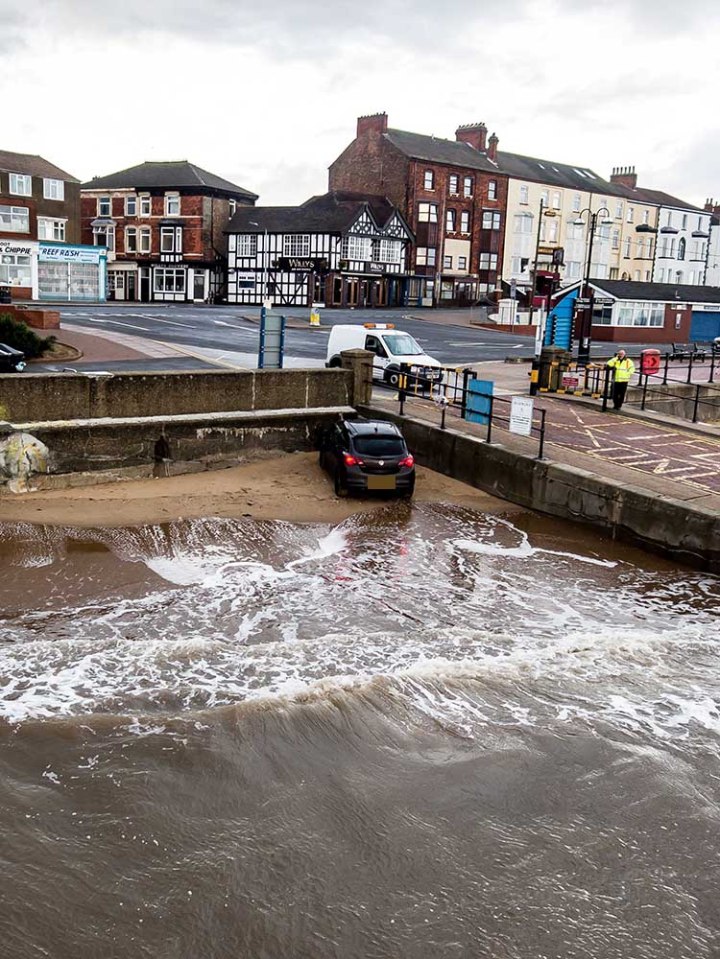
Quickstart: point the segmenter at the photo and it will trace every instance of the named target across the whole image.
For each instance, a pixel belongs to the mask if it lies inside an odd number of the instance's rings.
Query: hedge
[[[23,352],[28,359],[42,356],[46,352],[51,349],[56,340],[55,336],[40,337],[29,327],[24,322],[18,321],[8,314],[0,314],[0,342]]]

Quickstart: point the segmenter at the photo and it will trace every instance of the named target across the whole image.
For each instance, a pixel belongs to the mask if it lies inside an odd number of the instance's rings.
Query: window
[[[481,253],[479,260],[479,270],[497,270],[497,260],[498,258],[496,253]]]
[[[450,175],[449,180],[449,193],[452,195],[457,195],[459,190],[459,177],[456,175]]]
[[[471,197],[473,194],[473,177],[463,177],[463,195],[466,197]]]
[[[482,218],[482,228],[485,229],[500,230],[500,213],[492,211],[484,211]]]
[[[455,232],[456,226],[456,211],[453,209],[448,209],[446,212],[446,232]]]
[[[115,235],[114,226],[110,225],[100,225],[93,228],[93,239],[94,245],[107,247],[110,252],[113,252],[115,247]]]
[[[98,216],[103,217],[107,217],[111,216],[111,198],[108,196],[98,198]]]
[[[543,217],[541,221],[540,230],[540,238],[542,242],[556,243],[558,234],[558,218],[554,217],[550,218]]]
[[[138,232],[136,227],[128,227],[125,231],[125,251],[129,253],[132,252],[137,252],[138,246]]]
[[[151,251],[151,231],[149,227],[140,227],[138,237],[139,238],[138,249],[139,252],[149,254]]]
[[[549,207],[549,191],[545,190],[541,192],[541,202],[544,208]]]
[[[646,225],[649,224],[649,209],[648,211],[647,209],[643,211],[642,219],[642,223]]]
[[[185,270],[181,268],[156,268],[154,271],[154,290],[158,293],[185,293]]]
[[[620,246],[620,229],[612,229],[611,245],[613,250],[618,250]]]
[[[57,179],[53,179],[43,178],[43,195],[45,199],[64,201],[64,181]]]
[[[31,286],[32,282],[31,275],[31,258],[28,256],[5,254],[0,255],[0,283],[16,286]]]
[[[307,257],[310,253],[310,234],[288,234],[283,237],[283,253],[285,256],[298,257]]]
[[[144,195],[139,197],[140,216],[151,216],[151,197],[147,195]]]
[[[470,215],[469,211],[461,211],[460,224],[460,233],[470,233]]]
[[[178,216],[180,213],[180,196],[177,194],[166,194],[165,199],[165,216]]]
[[[424,189],[429,190],[434,190],[434,172],[431,170],[426,170],[424,173]]]
[[[627,209],[627,218],[626,218],[628,223],[632,223],[634,219],[634,208],[633,208],[629,206]]]
[[[686,255],[686,242],[685,238],[680,238],[678,246],[677,260],[684,260]]]
[[[422,265],[435,266],[436,262],[436,248],[431,248],[417,247],[416,262],[418,266]]]
[[[341,254],[344,258],[356,261],[368,261],[372,259],[372,241],[369,237],[351,236],[346,236],[342,238],[341,249]],[[298,255],[309,255],[309,235],[308,238],[307,253]],[[290,237],[285,237],[286,242]]]
[[[581,264],[580,261],[568,261],[566,265],[565,276],[566,279],[576,279],[580,277]]]
[[[180,253],[182,250],[182,227],[165,226],[160,229],[160,253]]]
[[[237,257],[255,257],[257,254],[257,235],[253,234],[247,234],[237,236]]]
[[[438,223],[438,209],[436,204],[424,202],[420,202],[418,205],[418,222],[427,222]]]
[[[519,202],[522,204],[528,204],[529,200],[529,189],[527,185],[521,185],[519,193]]]
[[[9,232],[18,232],[27,233],[30,229],[29,209],[24,207],[6,206],[0,204],[0,231]]]
[[[452,270],[453,263],[451,255],[445,255],[443,258],[443,269]]]
[[[136,216],[137,212],[137,196],[129,196],[125,198],[125,216]]]
[[[382,239],[380,242],[379,255],[377,258],[379,262],[388,263],[398,263],[402,262],[402,240]]]
[[[615,215],[616,219],[622,219],[623,213],[623,205],[621,201],[616,204],[616,211]]]
[[[65,227],[66,221],[63,219],[53,219],[40,217],[38,220],[38,238],[42,240],[65,241]]]
[[[617,326],[645,326],[660,327],[664,326],[664,305],[656,303],[641,303],[627,302],[618,305]]]
[[[612,315],[613,303],[596,303],[593,304],[592,317],[592,324],[609,326],[612,322]]]
[[[32,177],[24,174],[10,173],[9,178],[9,191],[11,195],[26,196],[32,196]]]
[[[514,217],[514,233],[519,234],[528,234],[532,232],[532,216],[527,214],[516,214]]]
[[[554,191],[552,198],[552,204],[554,209],[559,210],[561,207],[561,195],[559,191]]]
[[[467,270],[467,256],[458,256],[458,269],[463,271]]]
[[[686,214],[682,214],[682,229],[685,230],[687,229],[687,224],[688,218]]]
[[[576,193],[573,197],[572,208],[573,212],[579,212],[581,208],[581,195]]]
[[[632,241],[630,236],[624,239],[623,252],[623,256],[627,258],[631,256],[631,245]]]
[[[497,181],[491,180],[488,184],[488,199],[493,200],[497,199]]]
[[[231,218],[235,214],[237,207],[237,202],[233,199],[229,199],[228,204],[229,215]]]

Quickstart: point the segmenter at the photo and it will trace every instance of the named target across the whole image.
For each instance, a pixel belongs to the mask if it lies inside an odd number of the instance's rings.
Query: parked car
[[[403,331],[395,329],[393,324],[366,323],[362,325],[336,325],[332,327],[328,341],[326,360],[326,367],[340,367],[342,350],[363,349],[373,352],[373,378],[394,387],[398,386],[402,363],[409,366],[422,384],[441,384],[443,376],[440,362],[424,353],[423,349],[411,335]]]
[[[327,430],[322,438],[319,459],[320,465],[333,477],[336,495],[345,496],[350,492],[382,491],[387,492],[396,492],[408,498],[413,495],[415,484],[415,465],[414,460],[398,427],[391,423],[382,421],[358,419],[340,422]]]
[[[24,353],[4,344],[0,343],[0,373],[7,373],[22,372],[26,366],[25,357]]]

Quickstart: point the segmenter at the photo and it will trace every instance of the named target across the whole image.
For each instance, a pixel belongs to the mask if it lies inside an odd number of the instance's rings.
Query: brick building
[[[83,184],[81,190],[82,234],[85,241],[108,249],[108,298],[135,301],[208,301],[224,296],[226,291],[227,239],[225,231],[238,206],[255,204],[257,195],[186,161],[148,162]]]
[[[104,251],[86,249],[79,245],[81,237],[79,180],[41,157],[0,150],[0,286],[8,288],[12,299],[27,300],[31,299],[94,300],[104,296]]]
[[[501,274],[508,178],[499,168],[497,162],[498,139],[494,134],[487,139],[487,128],[481,123],[458,127],[455,141],[389,128],[385,113],[358,118],[356,138],[329,167],[329,186],[331,191],[348,191],[385,196],[399,208],[416,237],[407,289],[410,305],[457,304],[468,303],[498,288]]]

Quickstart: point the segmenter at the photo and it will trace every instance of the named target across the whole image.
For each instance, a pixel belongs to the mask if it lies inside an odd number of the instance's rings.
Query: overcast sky
[[[483,0],[271,0],[112,0],[0,0],[0,100],[3,109],[0,148],[41,155],[84,181],[148,160],[187,159],[260,195],[260,204],[294,204],[327,189],[327,167],[354,137],[357,115],[387,111],[390,126],[452,139],[457,125],[482,120],[500,137],[500,149],[590,167],[606,178],[615,165],[636,165],[641,186],[662,189],[702,206],[708,196],[720,197],[720,124],[717,100],[720,87],[720,0]]]

